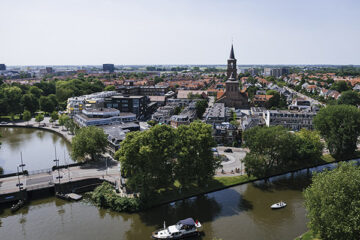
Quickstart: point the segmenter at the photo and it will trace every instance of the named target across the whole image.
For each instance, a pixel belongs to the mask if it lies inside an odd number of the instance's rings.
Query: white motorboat
[[[271,206],[272,209],[278,209],[286,207],[287,205],[285,202],[281,201],[272,205]]]
[[[186,218],[188,219],[180,220],[176,225],[172,225],[168,227],[167,228],[164,221],[164,228],[161,230],[156,231],[152,233],[152,238],[157,239],[182,239],[187,237],[199,235],[199,231],[198,230],[201,226],[200,222],[196,220],[195,222],[192,218]]]

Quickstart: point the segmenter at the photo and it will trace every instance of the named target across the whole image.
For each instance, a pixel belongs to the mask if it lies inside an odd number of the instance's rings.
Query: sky
[[[230,52],[231,43],[234,44],[235,56],[240,64],[360,64],[360,0],[127,0],[0,0],[0,62],[9,65],[99,65],[105,63],[113,63],[117,65],[194,64],[225,64]]]

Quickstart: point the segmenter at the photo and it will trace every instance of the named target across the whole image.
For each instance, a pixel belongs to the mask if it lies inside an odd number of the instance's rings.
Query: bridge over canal
[[[86,187],[87,186],[97,185],[103,181],[107,181],[112,183],[116,186],[120,186],[120,181],[121,177],[119,171],[120,169],[116,162],[112,162],[107,168],[103,166],[95,166],[87,165],[64,168],[58,170],[44,169],[30,172],[26,175],[19,175],[2,178],[0,178],[0,203],[10,202],[26,197],[29,193],[49,189],[55,189],[55,191],[63,190],[69,192]]]

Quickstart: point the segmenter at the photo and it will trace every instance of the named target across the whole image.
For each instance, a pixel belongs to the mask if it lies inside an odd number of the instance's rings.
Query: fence
[[[46,173],[51,174],[52,170],[53,169],[49,168],[47,169],[42,169],[38,170],[28,171],[28,175],[34,175],[42,173]]]

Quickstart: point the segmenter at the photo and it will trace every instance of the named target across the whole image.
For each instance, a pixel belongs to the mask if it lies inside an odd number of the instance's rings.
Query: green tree
[[[65,121],[64,125],[68,131],[70,131],[71,134],[75,134],[76,125],[75,124],[73,120],[71,119],[69,119]]]
[[[21,88],[20,88],[16,86],[6,86],[6,87],[2,89],[3,93],[4,102],[7,106],[8,107],[3,110],[7,111],[2,113],[9,113],[18,114],[22,112],[23,111],[22,108],[21,102],[22,92]]]
[[[237,116],[235,112],[232,110],[231,111],[231,116],[230,123],[235,126],[237,127],[241,124],[237,121]]]
[[[40,113],[35,117],[35,121],[39,123],[40,126],[41,121],[45,120],[44,119],[44,115]]]
[[[244,139],[246,146],[250,149],[250,153],[244,158],[244,162],[246,171],[249,175],[253,175],[257,177],[262,177],[287,170],[290,167],[295,165],[294,161],[296,158],[296,147],[290,147],[289,143],[296,143],[296,137],[281,126],[275,126],[273,127],[254,127],[244,132]]]
[[[107,91],[115,91],[116,89],[114,85],[108,85],[110,86],[106,86],[104,90]]]
[[[90,154],[91,160],[97,160],[97,155],[104,152],[107,145],[107,137],[102,129],[94,126],[86,127],[79,129],[79,130],[72,140],[72,153],[71,151],[72,158],[78,161],[85,161],[87,156]]]
[[[269,89],[271,90],[267,90],[266,93],[266,95],[274,95],[279,93],[275,90]]]
[[[154,120],[149,120],[148,122],[147,120],[147,124],[151,126],[154,126],[158,123]]]
[[[326,171],[318,173],[313,176],[312,184],[304,191],[305,202],[310,229],[315,233],[320,235],[321,239],[336,240],[340,239],[345,240],[349,240],[358,239],[360,235],[360,194],[360,169],[352,163],[341,163],[339,167],[331,171]]]
[[[174,148],[175,136],[174,129],[167,125],[156,125],[148,130],[141,132],[132,132],[127,134],[125,140],[121,143],[121,147],[115,156],[121,163],[123,173],[128,179],[127,184],[132,189],[141,193],[141,196],[146,199],[153,194],[156,189],[160,187],[166,187],[173,183],[173,176],[172,172],[174,161]]]
[[[70,117],[68,115],[64,114],[62,114],[59,118],[59,123],[61,126],[65,126],[68,121],[70,121]]]
[[[38,99],[43,95],[43,91],[39,88],[35,86],[31,86],[29,89],[29,93],[33,95]]]
[[[258,90],[258,88],[254,86],[251,86],[247,88],[246,91],[248,94],[249,99],[250,99],[252,100],[255,95],[257,90]]]
[[[208,104],[207,100],[203,99],[204,100],[197,101],[196,104],[196,113],[197,117],[201,119],[208,106]]]
[[[351,90],[351,88],[347,82],[343,81],[337,81],[333,83],[330,89],[332,90],[336,90],[341,93],[342,92],[346,91]]]
[[[360,134],[360,110],[354,106],[344,105],[333,105],[320,109],[320,110],[314,119],[314,123],[315,127],[319,131],[321,135],[325,140],[328,148],[332,156],[337,159],[345,159],[353,156],[356,149],[357,143],[358,138]]]
[[[181,185],[186,187],[195,182],[200,186],[204,186],[214,175],[216,169],[220,167],[219,159],[215,158],[211,149],[215,144],[212,134],[212,126],[199,121],[195,121],[189,125],[182,125],[177,128],[176,133],[176,153],[177,159],[175,169],[174,168],[175,177],[181,184]]]
[[[31,115],[30,111],[26,110],[25,110],[23,114],[23,120],[27,122],[30,120],[31,120]]]
[[[45,112],[49,113],[54,111],[55,110],[55,106],[53,102],[49,97],[41,96],[39,100],[40,105],[40,109]]]
[[[54,122],[57,120],[58,120],[59,116],[57,112],[55,111],[54,110],[51,114],[51,121]]]
[[[300,129],[302,130],[296,133],[297,141],[296,139],[297,147],[297,152],[296,156],[299,161],[299,165],[310,165],[319,162],[321,159],[322,153],[324,146],[324,145],[321,141],[320,134],[316,131],[312,131],[304,129]]]
[[[356,106],[360,104],[360,98],[359,93],[355,92],[351,90],[350,90],[343,92],[337,101],[337,103],[341,105],[341,104],[348,105],[352,105]]]
[[[285,96],[281,95],[277,92],[275,92],[274,94],[273,92],[273,97],[270,98],[266,104],[266,108],[270,109],[272,108],[276,108],[274,109],[282,108],[280,109],[286,108],[287,104],[286,105],[286,100]]]
[[[32,94],[26,93],[28,94],[24,94],[21,98],[21,104],[23,105],[24,109],[30,111],[32,113],[36,112],[39,108],[39,102],[37,97]]]

